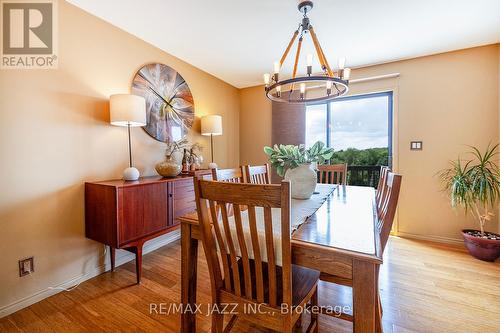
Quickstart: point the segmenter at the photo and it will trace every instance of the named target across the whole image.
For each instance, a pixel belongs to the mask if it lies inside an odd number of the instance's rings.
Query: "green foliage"
[[[469,210],[479,220],[481,228],[481,232],[484,233],[484,223],[490,219],[493,214],[489,211],[494,209],[500,197],[500,172],[498,164],[496,163],[499,144],[492,147],[488,146],[483,155],[476,147],[471,147],[472,160],[463,161],[459,158],[455,161],[450,162],[451,167],[440,172],[439,176],[444,186],[444,190],[450,193],[452,207],[464,207],[466,214]]]
[[[264,147],[264,152],[268,155],[270,164],[277,170],[278,175],[283,176],[286,170],[295,168],[302,164],[316,162],[319,164],[323,164],[331,158],[333,154],[333,149],[325,147],[325,143],[318,141],[308,149],[302,144],[298,146],[292,145],[274,145],[274,147]]]
[[[388,148],[372,148],[360,150],[353,148],[349,148],[347,149],[334,152],[331,160],[331,164],[335,164],[346,163],[349,165],[364,165],[373,166],[388,165]]]

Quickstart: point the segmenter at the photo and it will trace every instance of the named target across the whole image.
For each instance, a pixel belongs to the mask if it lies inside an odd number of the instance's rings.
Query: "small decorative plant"
[[[189,149],[193,151],[194,153],[193,152],[194,157],[198,157],[202,150],[202,148],[200,144],[199,143],[195,143],[191,145],[190,144],[188,140],[189,139],[184,138],[184,139],[178,141],[174,141],[170,143],[167,143],[166,153],[165,155],[167,159],[171,159],[172,158],[174,153],[178,152],[185,148],[185,149]]]
[[[494,216],[493,211],[497,209],[498,201],[500,197],[500,171],[497,162],[499,144],[492,147],[489,145],[483,154],[475,147],[471,147],[472,160],[463,161],[459,158],[455,161],[450,161],[451,167],[440,172],[439,175],[446,191],[450,193],[452,207],[460,207],[464,208],[466,213],[470,212],[479,221],[480,229],[480,234],[472,236],[493,239],[500,239],[498,236],[492,233],[485,233],[484,229],[486,222],[490,220]]]
[[[268,146],[264,147],[264,152],[268,155],[270,164],[277,170],[278,175],[283,176],[287,169],[293,169],[302,164],[315,162],[319,164],[323,164],[332,157],[334,150],[331,148],[327,148],[323,142],[318,141],[307,150],[303,144],[297,146],[295,145],[274,145],[274,147],[270,147]]]

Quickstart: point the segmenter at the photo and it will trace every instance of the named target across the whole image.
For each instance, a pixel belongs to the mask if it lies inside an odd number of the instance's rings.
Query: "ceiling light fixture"
[[[264,74],[264,79],[266,96],[273,101],[292,103],[297,103],[316,102],[330,100],[345,95],[348,91],[348,87],[350,75],[350,69],[345,67],[345,58],[339,59],[339,69],[337,73],[333,72],[324,54],[315,32],[307,15],[313,7],[313,2],[309,0],[299,0],[298,9],[303,15],[302,20],[294,34],[280,60],[274,63],[274,73],[272,76],[268,73]],[[304,35],[310,34],[316,53],[319,62],[323,73],[319,74],[312,74],[313,54],[308,54],[306,58],[306,68],[307,74],[304,76],[297,76],[298,64]],[[280,80],[280,71],[287,56],[297,37],[299,37],[294,64],[292,78]]]

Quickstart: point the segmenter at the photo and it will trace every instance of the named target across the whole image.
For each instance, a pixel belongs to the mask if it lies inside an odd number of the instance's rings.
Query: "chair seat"
[[[292,306],[296,306],[301,304],[319,280],[320,272],[315,270],[292,264]],[[269,287],[268,268],[267,263],[263,263],[262,271],[263,269],[264,293],[264,302],[269,304]],[[277,284],[277,302],[279,308],[283,300],[282,289],[282,271],[281,267],[277,266],[277,272],[276,276]],[[255,274],[255,261],[249,258],[251,274],[251,281],[256,281]],[[237,261],[240,272],[240,276],[244,276],[243,271],[243,263],[241,259]],[[252,284],[252,298],[257,299],[256,290],[256,286]],[[243,278],[240,282],[242,295],[244,295],[245,288]]]

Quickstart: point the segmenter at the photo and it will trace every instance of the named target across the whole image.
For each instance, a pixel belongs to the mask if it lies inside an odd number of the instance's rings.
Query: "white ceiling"
[[[273,61],[279,59],[302,16],[296,8],[297,0],[90,0],[67,0],[79,7],[187,62],[239,88],[261,84],[263,73],[272,71]],[[309,16],[328,59],[333,68],[339,57],[346,57],[348,67],[357,67],[499,42],[500,38],[500,0],[314,0],[315,6]],[[313,50],[308,36],[304,42],[306,48],[300,61],[305,62],[305,54]],[[285,71],[291,72],[293,50],[289,56]]]

